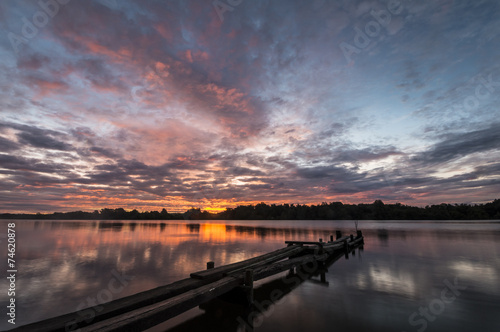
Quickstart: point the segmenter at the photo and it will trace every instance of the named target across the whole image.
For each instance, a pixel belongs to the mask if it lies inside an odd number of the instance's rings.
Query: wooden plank
[[[325,242],[306,241],[305,241],[285,241],[285,244],[291,244],[304,245],[302,244],[314,245],[325,244]]]
[[[192,273],[189,275],[193,278],[200,279],[216,279],[224,276],[235,270],[244,269],[253,265],[264,261],[269,262],[277,261],[299,253],[304,249],[296,245],[284,248],[259,256],[242,261],[218,267],[209,270],[205,270]]]
[[[329,261],[332,257],[336,260],[345,255],[343,250],[344,246],[343,243],[338,243],[328,248],[325,247],[325,253],[319,255],[317,254],[309,254],[286,260],[272,264],[259,267],[254,270],[254,280],[259,280],[267,277],[290,269],[296,267],[310,263],[316,261]],[[354,247],[361,242],[362,238],[358,239],[359,240],[352,241]]]
[[[344,242],[347,242],[347,245],[349,248],[357,245],[363,242],[363,238],[355,238],[353,242],[349,239],[347,239],[339,243],[329,244],[324,245],[323,248],[326,251],[336,250],[343,249],[345,245]]]
[[[123,331],[142,331],[147,329],[199,305],[224,293],[242,284],[241,278],[229,276],[196,289],[187,292],[167,300],[137,309],[81,329],[81,332],[100,332]]]
[[[259,280],[267,277],[290,269],[296,267],[310,263],[316,261],[324,261],[328,265],[339,259],[344,256],[344,252],[339,250],[333,250],[329,253],[325,253],[321,255],[317,255],[311,254],[302,256],[292,259],[279,262],[254,270],[254,280]]]
[[[350,243],[348,240],[348,246],[351,247],[356,246],[363,243],[364,242],[364,238],[362,237],[360,238],[355,238],[354,241],[350,241]]]
[[[79,314],[76,312],[70,313],[29,324],[16,328],[9,331],[22,332],[26,331],[49,332],[63,332],[75,330],[120,314],[176,296],[190,290],[195,289],[208,283],[210,281],[199,280],[188,278],[173,283],[150,290],[122,298],[103,304],[98,304],[103,309],[100,311],[94,309],[95,316],[90,322],[86,322],[87,316]]]
[[[254,271],[254,279],[259,280],[290,269],[296,267],[315,261],[317,259],[326,259],[328,256],[328,254],[321,255],[322,257],[311,254],[280,262],[275,263],[258,269]]]
[[[344,245],[344,241],[347,241],[347,244],[350,246],[357,244],[362,241],[363,241],[363,238],[354,238],[354,241],[351,241],[350,237],[344,237],[341,242],[340,240],[325,244],[323,247],[325,248],[323,249],[334,248],[342,248]]]
[[[305,247],[305,252],[307,253],[311,253],[313,252],[317,254],[321,254],[324,250],[329,249],[339,249],[344,247],[344,242],[347,241],[351,241],[349,236],[344,236],[334,241],[324,242],[301,241],[285,241],[286,244],[307,244],[316,245],[316,247]]]
[[[305,244],[310,245],[316,245],[324,248],[330,246],[338,244],[342,244],[343,246],[343,242],[346,240],[350,241],[350,236],[344,236],[334,241],[324,242],[304,241],[285,241],[285,245],[286,244],[292,245],[290,244],[303,245]],[[310,251],[312,249],[310,248],[306,248]]]
[[[329,241],[328,243],[330,244],[331,243],[336,243],[343,242],[345,240],[350,238],[350,236],[344,236],[338,239],[333,241]]]
[[[332,243],[324,244],[323,246],[319,247],[306,247],[305,250],[306,253],[314,253],[318,254],[321,253],[321,250],[329,252],[343,248],[344,248],[344,243],[342,242],[338,243]]]
[[[232,275],[243,272],[248,269],[254,269],[279,261],[283,259],[291,256],[300,254],[300,253],[304,252],[305,248],[301,247],[296,247],[295,249],[282,254],[267,258],[252,264],[246,265],[240,268],[231,271],[224,274],[225,275]]]
[[[324,242],[314,241],[297,241],[293,240],[285,241],[285,244],[298,244],[296,245],[305,244],[312,245],[325,244],[323,245],[342,242],[345,240],[350,238],[350,236],[345,236],[333,241]]]

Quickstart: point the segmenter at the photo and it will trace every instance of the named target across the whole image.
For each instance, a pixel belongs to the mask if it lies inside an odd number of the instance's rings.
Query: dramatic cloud
[[[422,161],[426,164],[444,163],[454,159],[477,153],[492,151],[498,153],[500,140],[500,122],[493,124],[486,129],[471,131],[463,133],[458,133],[442,135],[442,140],[437,143],[430,150],[416,156],[414,159],[418,161]]]
[[[500,143],[499,103],[500,3],[490,0],[475,2],[444,0],[430,2],[344,1],[245,1],[222,12],[209,1],[71,1],[63,5],[56,1],[26,1],[8,0],[0,1],[0,212],[89,210],[112,207],[181,211],[193,206],[215,211],[239,204],[262,202],[274,203],[318,203],[324,201],[371,202],[377,199],[421,205],[444,202],[483,202],[498,198]]]

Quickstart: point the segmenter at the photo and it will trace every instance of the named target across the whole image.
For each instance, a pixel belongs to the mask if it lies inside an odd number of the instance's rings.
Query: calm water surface
[[[318,275],[299,283],[286,282],[286,273],[257,282],[255,296],[263,308],[252,312],[241,307],[216,301],[191,310],[150,330],[152,331],[244,331],[253,320],[254,331],[470,331],[500,331],[500,222],[452,221],[439,222],[379,221],[360,221],[359,226],[365,236],[364,250],[357,250],[348,259],[342,258],[329,267],[323,283]],[[354,223],[350,221],[204,221],[197,222],[177,221],[160,222],[101,221],[34,221],[16,220],[18,278],[16,284],[17,326],[91,306],[88,298],[105,301],[130,295],[188,277],[191,272],[205,269],[206,261],[214,261],[217,266],[246,259],[283,247],[285,240],[301,240],[316,241],[320,238],[326,239],[337,230],[354,234]],[[5,235],[8,221],[0,221],[0,252],[3,258],[1,268],[6,271],[7,243]],[[285,296],[271,307],[267,306],[270,293],[277,288]],[[7,305],[7,282],[4,278],[0,299],[2,309]],[[3,312],[0,330],[13,328]]]

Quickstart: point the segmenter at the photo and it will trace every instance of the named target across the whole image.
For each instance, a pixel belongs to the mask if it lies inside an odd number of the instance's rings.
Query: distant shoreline
[[[25,214],[1,213],[0,219],[77,220],[210,220],[491,220],[500,219],[500,199],[496,199],[491,202],[477,205],[461,204],[442,204],[423,207],[408,206],[400,203],[390,204],[384,204],[381,200],[377,200],[370,204],[344,204],[340,202],[324,203],[316,205],[284,204],[279,205],[260,203],[256,205],[247,205],[234,208],[227,208],[224,212],[214,213],[193,208],[183,213],[168,213],[165,208],[160,211],[148,211],[140,212],[136,210],[127,211],[122,208],[111,209],[106,208],[89,212],[84,211]]]

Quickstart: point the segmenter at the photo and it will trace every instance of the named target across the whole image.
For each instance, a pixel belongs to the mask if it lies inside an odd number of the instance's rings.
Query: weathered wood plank
[[[337,243],[342,242],[347,239],[351,237],[349,236],[342,236],[344,237],[340,237],[340,238],[333,241],[329,241],[328,243],[330,244],[333,243]]]
[[[319,255],[310,254],[279,262],[254,270],[254,280],[259,280],[278,273],[288,270],[292,268],[301,266],[315,261],[324,262],[328,265],[339,259],[345,255],[343,251],[332,250],[329,252]]]
[[[311,253],[313,252],[317,254],[321,254],[325,249],[331,248],[335,249],[339,248],[343,248],[345,241],[351,241],[351,236],[345,236],[333,241],[325,242],[303,241],[285,241],[285,244],[292,245],[314,245],[317,247],[305,247],[304,250],[305,253]]]
[[[103,310],[94,310],[96,316],[89,322],[84,321],[90,317],[76,312],[70,313],[29,324],[16,328],[9,331],[22,332],[26,331],[49,332],[62,332],[71,331],[109,318],[126,312],[132,310],[164,300],[183,293],[190,290],[195,289],[208,283],[208,281],[187,278],[167,285],[102,304],[98,304]]]
[[[325,244],[325,242],[307,241],[285,241],[285,244],[294,244],[301,245],[305,244],[310,245],[314,245]]]
[[[302,245],[300,244],[314,245],[323,244],[323,245],[339,243],[344,241],[345,240],[350,238],[350,236],[345,236],[333,241],[323,242],[317,241],[299,241],[291,240],[285,241],[285,244],[293,244]]]
[[[297,247],[293,250],[291,250],[287,252],[273,257],[267,258],[257,262],[247,265],[244,266],[240,268],[232,270],[231,271],[224,274],[225,275],[232,275],[243,272],[244,271],[248,269],[255,269],[281,260],[291,256],[298,255],[304,252],[304,248],[300,247]]]
[[[298,246],[292,246],[280,249],[279,249],[269,253],[259,256],[242,261],[218,267],[209,270],[205,270],[192,273],[189,275],[193,278],[200,279],[214,279],[222,277],[228,274],[233,271],[243,269],[257,265],[263,262],[271,263],[288,257],[299,253],[304,249]]]
[[[301,256],[299,257],[275,263],[271,265],[265,266],[258,269],[254,270],[254,280],[259,280],[281,272],[286,271],[292,268],[307,264],[316,260],[324,260],[330,256],[326,253],[322,255],[313,255],[313,254]]]
[[[354,238],[354,240],[350,240],[352,239],[348,236],[344,237],[342,237],[342,238],[336,241],[327,243],[323,246],[325,249],[330,248],[342,248],[344,244],[345,241],[347,241],[348,245],[351,246],[356,244],[363,240],[363,238]]]
[[[140,308],[92,325],[81,329],[81,332],[99,332],[124,331],[142,331],[158,324],[179,314],[197,306],[202,303],[221,295],[243,283],[241,278],[229,276],[193,290],[184,293],[164,301]]]

